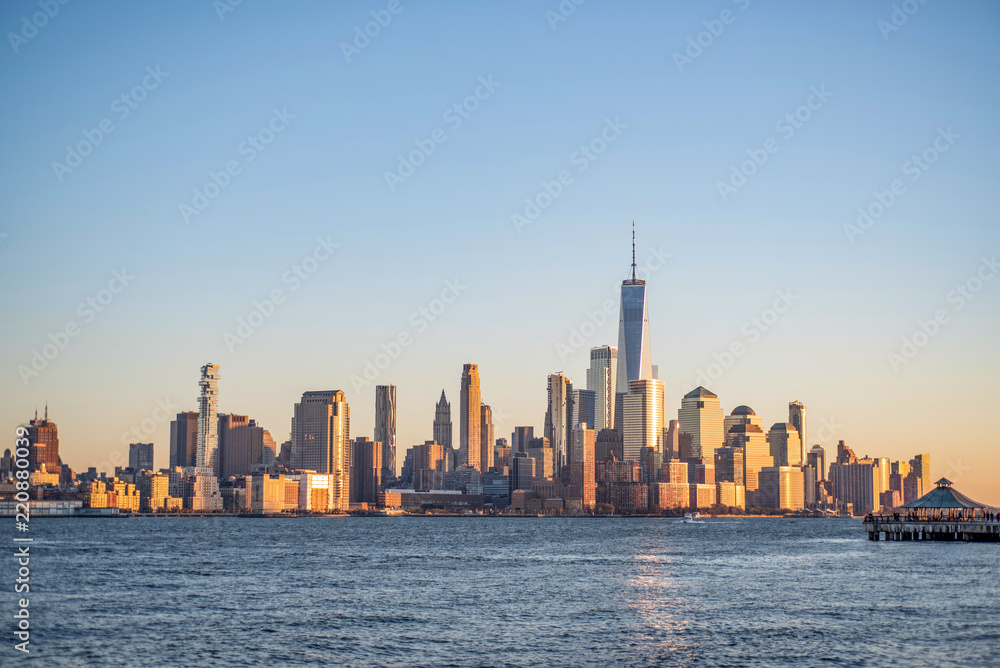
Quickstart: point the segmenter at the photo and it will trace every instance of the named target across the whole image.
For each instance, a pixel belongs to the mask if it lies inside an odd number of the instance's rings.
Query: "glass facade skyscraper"
[[[216,477],[219,477],[218,445],[217,436],[218,394],[218,382],[220,375],[220,366],[210,363],[201,367],[198,428],[198,436],[196,456],[196,467],[211,467]]]
[[[629,391],[631,381],[653,379],[650,348],[648,317],[645,288],[645,281],[636,277],[634,225],[633,228],[633,257],[631,278],[622,281],[620,311],[615,408],[614,413],[615,429],[622,433],[624,417],[622,408],[624,397]]]

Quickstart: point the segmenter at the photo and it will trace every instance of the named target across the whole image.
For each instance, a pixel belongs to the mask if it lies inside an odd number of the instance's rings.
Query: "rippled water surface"
[[[718,519],[688,526],[672,519],[442,518],[241,519],[235,518],[38,519],[32,522],[32,653],[26,663],[46,666],[115,665],[212,666],[289,665],[400,666],[995,666],[1000,665],[1000,544],[867,542],[858,520]],[[2,665],[16,663],[8,640]],[[15,604],[6,596],[7,619]]]

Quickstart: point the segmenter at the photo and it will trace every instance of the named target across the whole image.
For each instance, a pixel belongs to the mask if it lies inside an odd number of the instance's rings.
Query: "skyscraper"
[[[385,481],[396,477],[396,385],[377,385],[376,389],[375,410],[374,441],[381,443],[382,451],[380,459],[382,468],[381,479]]]
[[[801,457],[801,441],[799,433],[791,423],[775,423],[768,432],[767,439],[770,454],[774,461],[774,466],[782,467],[793,466],[799,466],[805,463]]]
[[[333,494],[332,507],[336,510],[348,510],[350,498],[351,445],[350,438],[350,409],[343,391],[337,390],[325,391],[312,391],[303,393],[301,401],[295,404],[291,430],[292,440],[290,462],[291,468],[306,469],[331,475]]]
[[[256,424],[256,421],[245,415],[221,414],[218,417],[218,443],[220,478],[224,479],[234,476],[239,477],[249,475],[260,468],[271,466],[275,458],[275,443],[269,432]]]
[[[571,498],[582,498],[583,508],[593,508],[596,501],[596,493],[595,430],[588,428],[586,424],[581,424],[574,429],[574,437],[571,461]]]
[[[624,280],[621,287],[620,322],[619,327],[615,411],[615,428],[621,433],[623,426],[620,408],[629,389],[630,381],[653,379],[649,338],[648,313],[645,290],[645,281],[636,277],[634,222],[633,224],[632,267],[631,277]]]
[[[199,413],[195,411],[177,413],[175,420],[171,421],[170,428],[169,467],[195,467],[197,461]]]
[[[218,381],[220,377],[220,366],[210,363],[201,367],[201,378],[199,383],[200,393],[198,403],[199,409],[197,450],[195,466],[212,468],[217,478],[220,472],[219,468],[217,440],[218,386]]]
[[[704,457],[713,458],[715,449],[724,445],[724,436],[723,431],[724,419],[718,396],[703,387],[699,387],[684,396],[678,414],[681,434],[687,434],[691,436],[689,457],[695,459]]]
[[[511,436],[511,444],[512,452],[526,452],[530,441],[534,438],[533,430],[533,426],[515,426]]]
[[[373,505],[377,503],[382,480],[381,475],[385,467],[381,459],[384,450],[381,443],[371,440],[366,437],[357,437],[351,445],[352,450],[350,480],[350,501],[360,503],[366,503]]]
[[[578,389],[574,389],[571,394],[572,404],[572,413],[569,425],[573,430],[582,423],[586,423],[591,428],[599,418],[597,408],[597,403],[596,392],[592,390]]]
[[[662,455],[662,448],[664,421],[664,385],[662,381],[651,379],[634,380],[629,383],[630,392],[623,398],[623,460],[640,461],[640,456],[643,448],[651,448]]]
[[[806,424],[806,406],[798,401],[789,402],[789,417],[788,422],[792,424],[796,429],[800,439],[800,452],[798,455],[798,460],[802,465],[807,462],[808,445],[807,441]],[[793,459],[790,453],[789,460]]]
[[[816,470],[816,479],[823,482],[827,477],[825,451],[821,445],[817,444],[808,450],[807,459],[807,464]]]
[[[762,420],[749,406],[740,406],[733,410],[731,416],[726,418],[726,424],[731,425],[726,435],[726,443],[729,447],[742,449],[746,497],[748,506],[757,506],[758,474],[763,468],[775,466],[766,437],[762,427]],[[734,474],[734,480],[739,477]]]
[[[587,372],[586,389],[595,392],[595,419],[592,426],[598,431],[604,428],[613,428],[615,423],[614,412],[615,407],[618,360],[618,347],[602,346],[590,349],[590,366]]]
[[[556,473],[567,462],[568,450],[572,432],[571,418],[572,408],[570,397],[572,390],[572,380],[560,373],[549,374],[547,381],[547,409],[545,414],[544,431],[544,437],[548,439],[553,450],[554,466]]]
[[[61,469],[59,462],[59,448],[58,429],[56,424],[48,418],[48,409],[46,404],[43,419],[39,419],[36,410],[34,419],[30,420],[27,429],[27,437],[30,444],[29,455],[29,467],[31,471],[38,471],[44,463],[47,473],[59,473]]]
[[[481,403],[480,412],[480,456],[481,472],[485,473],[494,466],[494,426],[492,420],[492,412],[490,406]]]
[[[460,425],[459,465],[467,465],[482,472],[480,459],[481,437],[481,394],[479,373],[477,364],[464,364],[461,382],[460,408],[461,412]]]
[[[153,455],[154,447],[153,443],[144,444],[142,443],[131,443],[129,446],[129,467],[135,471],[146,470],[153,470]]]
[[[445,460],[446,471],[453,469],[457,464],[452,440],[453,434],[450,405],[446,398],[444,389],[442,391],[441,398],[436,405],[433,426],[433,440],[442,446]]]

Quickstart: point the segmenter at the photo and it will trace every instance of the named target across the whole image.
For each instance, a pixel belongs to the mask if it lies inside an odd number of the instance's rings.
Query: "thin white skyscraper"
[[[201,367],[201,378],[199,382],[200,393],[198,401],[199,410],[197,447],[196,454],[196,467],[211,468],[216,476],[219,475],[217,422],[218,418],[218,381],[220,377],[220,366],[210,363]]]
[[[604,428],[613,428],[615,423],[614,413],[618,367],[618,348],[611,346],[601,346],[590,349],[590,366],[587,372],[586,389],[596,392],[596,414],[593,428],[598,431]]]

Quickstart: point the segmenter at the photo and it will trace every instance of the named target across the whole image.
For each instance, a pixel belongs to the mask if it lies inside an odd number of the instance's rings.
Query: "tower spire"
[[[635,225],[633,219],[632,226],[632,280],[635,281],[636,279],[636,273],[635,250]]]
[[[45,416],[44,418],[47,422],[48,418],[48,409],[47,402],[46,400],[45,409]]]

